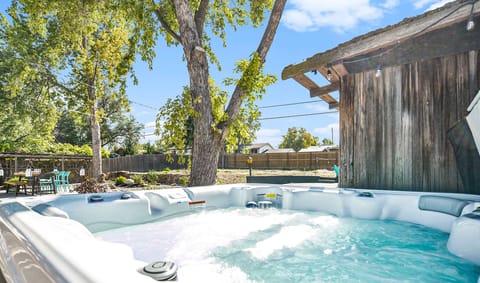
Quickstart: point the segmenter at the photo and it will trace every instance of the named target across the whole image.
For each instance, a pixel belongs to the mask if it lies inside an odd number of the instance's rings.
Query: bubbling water
[[[341,218],[316,212],[293,211],[272,209],[252,209],[230,208],[200,212],[152,223],[106,231],[95,234],[97,238],[113,242],[128,244],[132,248],[137,259],[147,262],[162,260],[175,261],[179,267],[178,276],[180,282],[366,282],[391,282],[404,281],[427,282],[475,282],[480,274],[480,267],[474,265],[449,253],[446,249],[448,234],[417,225],[395,221],[360,220],[349,218]]]

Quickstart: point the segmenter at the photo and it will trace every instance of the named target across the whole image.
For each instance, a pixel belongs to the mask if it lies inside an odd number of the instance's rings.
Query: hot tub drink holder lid
[[[248,203],[247,201],[246,207],[249,208],[256,208],[258,207],[257,203],[253,201],[249,201]]]
[[[178,267],[177,266],[174,262],[162,261],[157,261],[144,266],[143,269],[139,271],[143,274],[151,277],[157,281],[172,281],[176,280],[177,276],[177,271]]]
[[[272,206],[272,202],[270,201],[259,201],[258,203],[258,207],[261,208],[271,208]]]

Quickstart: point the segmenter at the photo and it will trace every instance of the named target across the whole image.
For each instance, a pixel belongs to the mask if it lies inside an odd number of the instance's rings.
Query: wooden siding
[[[359,188],[430,191],[480,194],[480,188],[464,188],[457,170],[453,150],[447,138],[446,131],[467,114],[466,109],[480,87],[480,75],[478,50],[464,53],[400,66],[389,67],[382,70],[382,76],[376,79],[374,71],[344,76],[341,81],[340,116],[340,131],[341,167],[340,186]]]

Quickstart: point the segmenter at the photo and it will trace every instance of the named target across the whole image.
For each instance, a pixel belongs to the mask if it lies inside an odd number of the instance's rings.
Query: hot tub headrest
[[[46,203],[42,203],[32,207],[32,210],[42,215],[47,216],[52,216],[56,217],[69,218],[69,217],[68,213],[59,208],[58,208]]]
[[[439,196],[424,195],[420,196],[418,206],[420,210],[434,211],[451,215],[456,217],[460,216],[462,212],[464,207],[469,204],[469,201],[447,197]]]

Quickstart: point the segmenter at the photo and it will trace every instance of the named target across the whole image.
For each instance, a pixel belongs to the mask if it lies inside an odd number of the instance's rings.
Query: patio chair
[[[39,182],[39,189],[38,193],[40,194],[45,193],[51,193],[55,194],[56,192],[56,185],[55,187],[56,182],[55,175],[51,174],[53,175],[47,176],[44,177],[46,178],[41,178]]]
[[[62,177],[61,176],[63,175],[63,171],[54,170],[53,172],[54,176],[54,185],[57,191],[62,191],[61,182]]]
[[[66,192],[70,192],[70,188],[69,179],[70,171],[63,171],[62,182],[62,191]]]
[[[55,182],[55,186],[57,190],[57,192],[68,192],[70,191],[70,187],[69,180],[70,171],[58,171],[54,174],[56,174]]]
[[[336,180],[338,183],[339,175],[339,169],[340,171],[339,167],[335,164],[334,163],[333,170],[335,171],[336,175]]]

